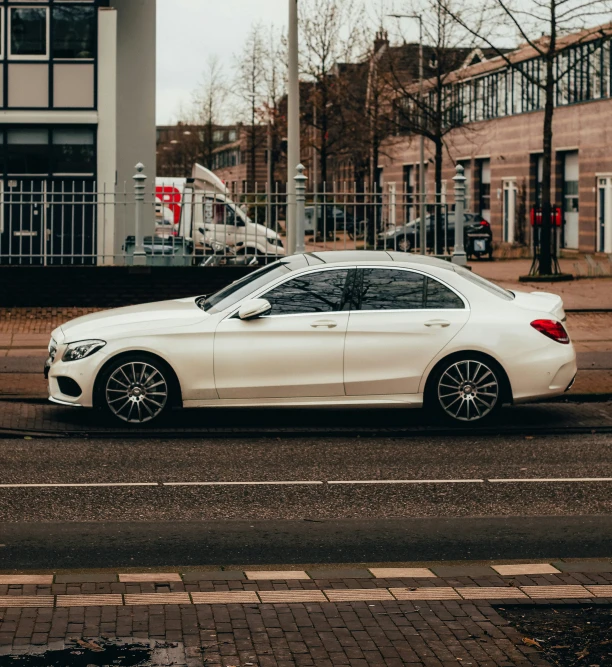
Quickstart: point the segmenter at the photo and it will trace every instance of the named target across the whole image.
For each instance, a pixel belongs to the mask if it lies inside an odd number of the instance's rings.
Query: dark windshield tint
[[[354,291],[353,308],[363,310],[388,310],[419,309],[423,307],[425,278],[421,274],[395,269],[384,269],[363,269],[359,271]]]
[[[341,311],[344,304],[345,288],[349,271],[347,268],[340,270],[325,270],[300,276],[286,282],[262,296],[273,306],[270,315],[281,315],[326,312]]]
[[[224,288],[215,294],[203,300],[198,302],[199,307],[208,312],[213,313],[220,312],[231,307],[256,290],[277,279],[285,275],[290,272],[290,268],[282,262],[275,262],[249,274]]]

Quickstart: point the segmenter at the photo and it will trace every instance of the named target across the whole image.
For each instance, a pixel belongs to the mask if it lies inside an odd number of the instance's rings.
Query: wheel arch
[[[468,356],[473,357],[480,358],[495,366],[500,373],[502,385],[502,403],[513,403],[513,395],[511,383],[508,375],[502,364],[494,357],[488,353],[477,350],[470,350],[468,349],[449,353],[436,362],[434,366],[430,369],[425,382],[423,395],[425,404],[427,403],[431,394],[434,381],[440,368],[449,363],[461,360]]]
[[[145,350],[134,349],[120,352],[107,359],[98,371],[94,382],[93,393],[93,405],[95,408],[100,407],[102,396],[102,379],[107,369],[114,363],[120,360],[135,356],[143,356],[151,358],[163,366],[169,372],[169,381],[171,384],[171,391],[170,395],[172,407],[182,407],[182,388],[178,377],[175,371],[169,362],[159,355],[149,351]]]

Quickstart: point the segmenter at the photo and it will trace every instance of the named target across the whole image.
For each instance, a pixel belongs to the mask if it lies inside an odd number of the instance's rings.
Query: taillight
[[[483,226],[490,227],[490,223],[487,221],[483,219],[482,221],[481,219],[480,225]]]
[[[569,335],[561,323],[553,320],[540,319],[531,322],[531,326],[544,335],[561,344],[569,344],[570,340]]]

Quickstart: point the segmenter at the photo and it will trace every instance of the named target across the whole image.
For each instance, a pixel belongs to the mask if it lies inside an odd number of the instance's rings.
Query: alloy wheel
[[[480,361],[472,360],[461,360],[451,365],[441,376],[438,383],[438,398],[441,407],[448,416],[460,421],[475,421],[485,418],[498,404],[500,388],[497,376],[487,365]]]
[[[151,364],[140,361],[127,362],[114,370],[108,379],[105,390],[106,402],[110,410],[118,419],[130,423],[142,423],[150,421],[159,415],[164,409],[168,401],[169,391],[167,382],[161,372]]]

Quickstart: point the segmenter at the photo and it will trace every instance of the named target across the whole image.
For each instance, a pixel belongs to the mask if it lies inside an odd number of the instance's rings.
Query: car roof
[[[283,260],[294,269],[305,267],[304,260],[308,266],[320,264],[345,263],[383,263],[396,262],[400,263],[434,267],[454,271],[454,266],[448,261],[434,257],[417,255],[409,253],[390,251],[344,250],[342,251],[327,251],[306,253],[302,255],[296,255]]]

